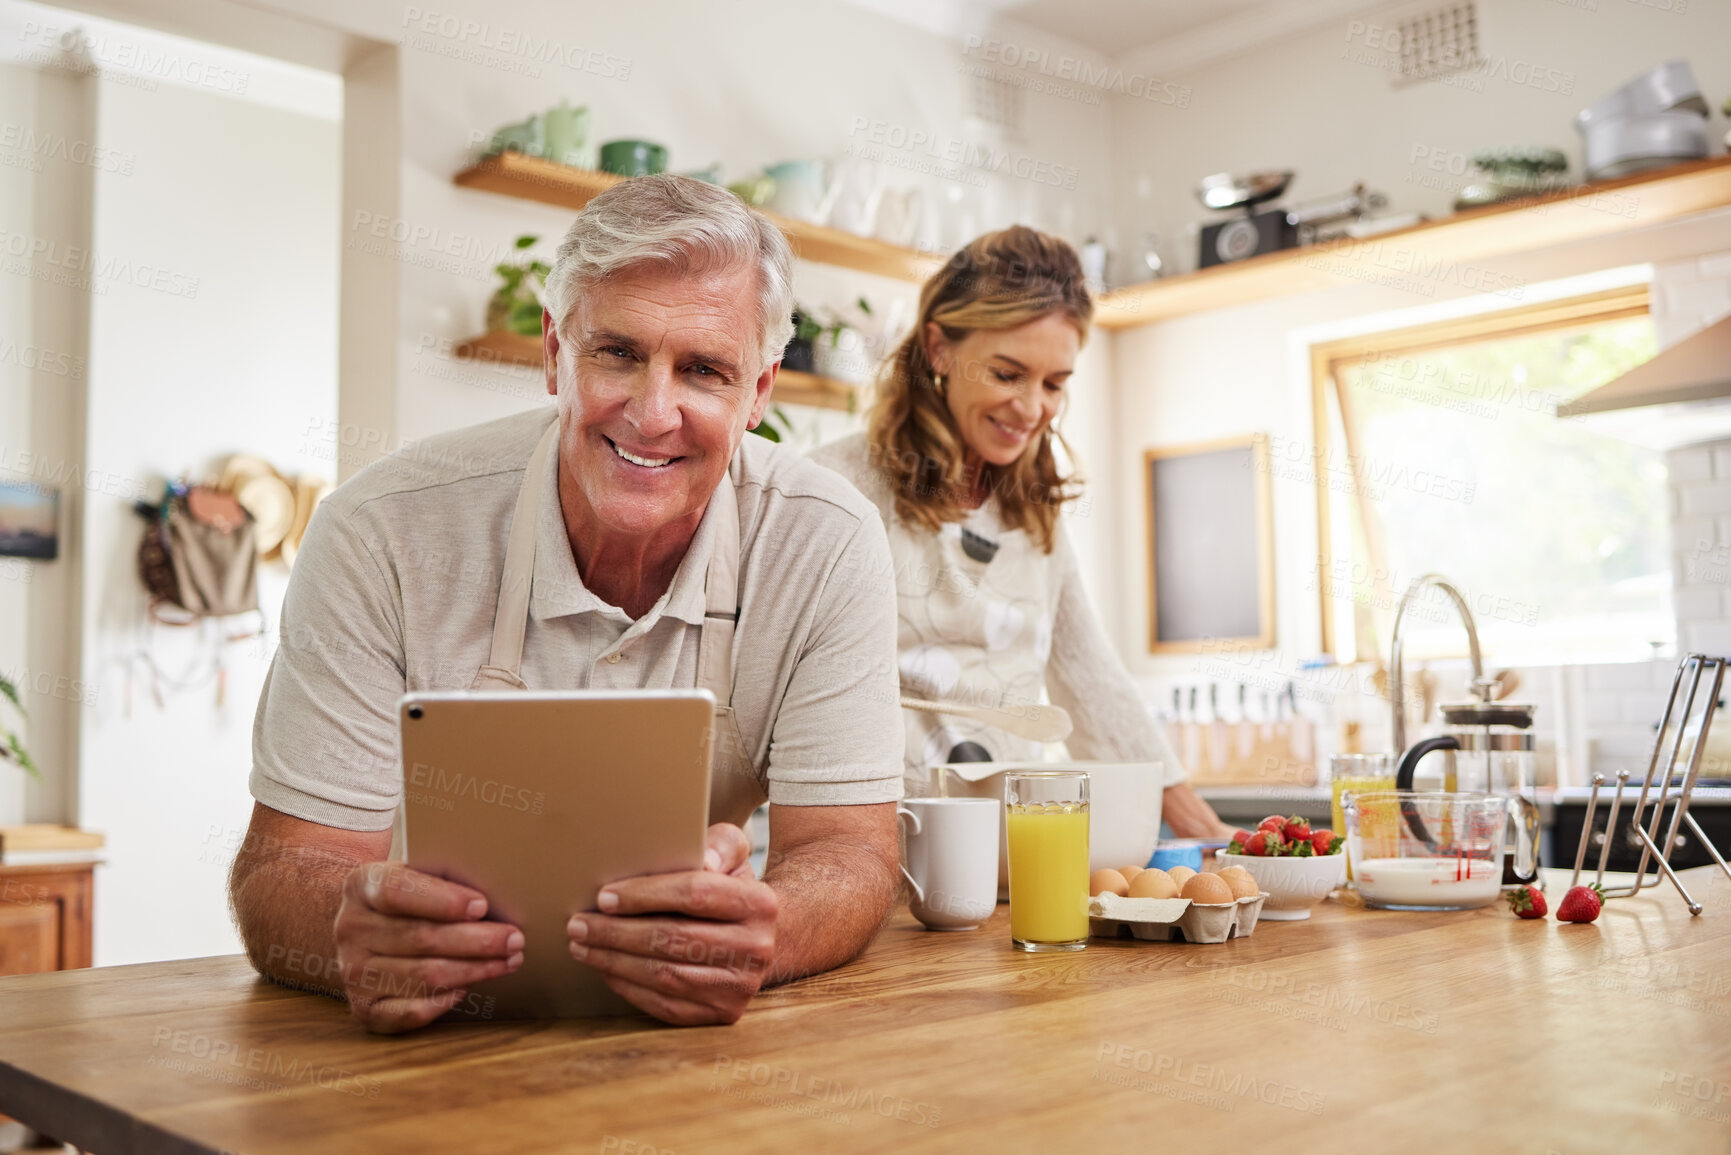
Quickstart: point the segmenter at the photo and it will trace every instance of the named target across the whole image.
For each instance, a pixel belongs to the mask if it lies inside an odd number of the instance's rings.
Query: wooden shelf
[[[542,344],[540,337],[531,337],[508,331],[494,331],[464,340],[455,346],[454,353],[458,359],[539,368],[543,365]]]
[[[856,406],[856,389],[845,382],[812,374],[782,369],[777,376],[773,399],[776,404],[796,404],[852,412]],[[453,351],[458,359],[539,369],[543,363],[541,339],[511,332],[491,332],[459,342]]]
[[[1230,264],[1114,290],[1101,298],[1094,319],[1107,329],[1127,328],[1184,315],[1357,283],[1420,283],[1518,295],[1518,284],[1486,268],[1482,261],[1497,256],[1617,234],[1731,205],[1731,157],[1718,157],[1468,211],[1373,237],[1281,251]]]
[[[580,169],[524,154],[508,152],[484,159],[455,175],[454,182],[460,186],[572,209],[581,209],[591,198],[625,178],[610,174]],[[787,236],[798,258],[923,284],[947,258],[834,229],[765,213]]]

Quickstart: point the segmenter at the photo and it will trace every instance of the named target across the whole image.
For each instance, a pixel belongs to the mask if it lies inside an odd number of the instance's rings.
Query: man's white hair
[[[606,279],[632,266],[651,263],[699,275],[750,265],[757,270],[758,337],[762,362],[758,370],[779,359],[794,330],[790,244],[776,226],[725,189],[690,177],[661,174],[627,179],[596,196],[577,215],[563,239],[545,285],[545,303],[561,336],[579,300]]]

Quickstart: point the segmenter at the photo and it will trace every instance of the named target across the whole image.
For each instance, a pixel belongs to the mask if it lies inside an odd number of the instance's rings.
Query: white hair
[[[779,359],[794,331],[790,246],[778,227],[723,188],[692,178],[663,173],[625,180],[596,196],[579,212],[563,238],[545,285],[545,303],[561,336],[581,296],[614,275],[637,264],[656,263],[698,275],[750,265],[757,270],[761,368]]]

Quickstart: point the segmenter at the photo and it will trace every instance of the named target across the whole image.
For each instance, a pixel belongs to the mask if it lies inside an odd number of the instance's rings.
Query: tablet
[[[566,925],[572,913],[595,910],[600,886],[629,876],[702,869],[708,823],[710,746],[714,699],[706,690],[684,691],[453,692],[408,694],[399,701],[407,862],[414,869],[470,885],[489,897],[489,919],[512,922],[525,934],[524,962],[516,973],[476,984],[447,1019],[561,1018],[640,1013],[606,986],[596,970],[570,957]]]

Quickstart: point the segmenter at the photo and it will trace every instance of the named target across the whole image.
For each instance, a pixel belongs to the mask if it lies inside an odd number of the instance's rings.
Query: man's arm
[[[357,866],[386,858],[392,833],[347,831],[306,822],[256,802],[247,833],[233,863],[229,881],[230,905],[249,959],[261,974],[285,985],[341,997],[344,985],[336,957],[334,929],[345,877]]]
[[[353,1014],[375,1032],[397,1032],[426,1024],[460,1002],[471,984],[515,970],[522,963],[523,934],[512,924],[482,921],[488,904],[481,892],[382,860],[389,851],[391,831],[357,832],[311,823],[256,803],[249,830],[230,874],[230,901],[249,958],[259,972],[282,984],[348,998]]]
[[[856,957],[870,942],[887,917],[899,892],[898,847],[895,803],[826,807],[772,806],[770,810],[770,845],[764,881],[777,893],[778,911],[775,954],[766,986],[831,969]]]

